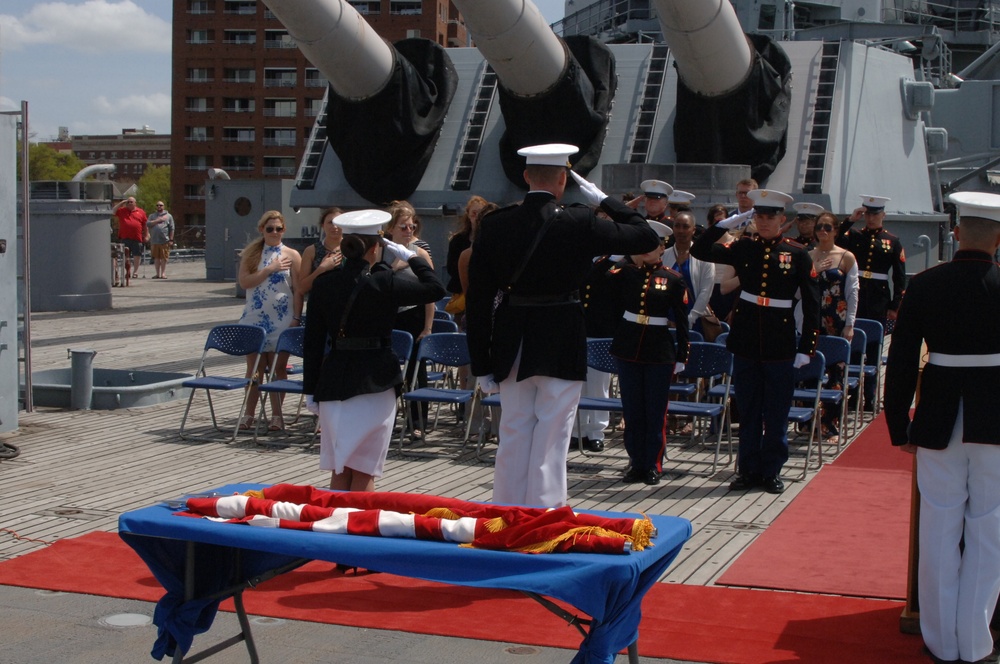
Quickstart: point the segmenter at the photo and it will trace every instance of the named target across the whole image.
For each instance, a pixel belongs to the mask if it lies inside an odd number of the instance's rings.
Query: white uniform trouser
[[[918,484],[921,493],[919,541],[918,589],[921,631],[925,644],[934,655],[945,660],[976,661],[990,654],[993,646],[989,625],[1000,591],[1000,445],[962,443],[963,418],[961,404],[951,439],[946,450],[917,449]],[[959,543],[964,533],[964,551],[960,551]]]
[[[566,466],[569,440],[572,434],[576,408],[582,392],[583,381],[572,381],[543,376],[534,376],[519,382],[516,378],[520,357],[519,353],[509,376],[500,383],[501,410],[498,449],[495,461],[493,503],[547,507],[559,507],[567,504],[567,487]]]
[[[604,440],[604,432],[610,421],[610,411],[603,411],[581,410],[579,414],[580,418],[580,435],[591,440]],[[609,398],[611,374],[588,368],[587,375],[583,390],[583,396],[597,398]]]

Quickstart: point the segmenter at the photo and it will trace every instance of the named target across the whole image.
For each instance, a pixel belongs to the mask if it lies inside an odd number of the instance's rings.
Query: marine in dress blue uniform
[[[619,382],[625,426],[624,443],[631,464],[622,479],[627,483],[643,482],[649,485],[659,484],[666,439],[669,392],[676,364],[685,362],[689,351],[687,316],[688,292],[682,275],[662,264],[663,245],[648,253],[631,257],[612,268],[608,276],[615,283],[624,311],[610,346],[610,354],[618,360]],[[649,222],[664,240],[670,235],[670,228],[658,222]],[[676,321],[676,343],[671,333],[668,316]]]
[[[885,335],[890,333],[890,321],[894,321],[906,285],[905,262],[905,252],[898,237],[883,228],[886,204],[891,199],[879,196],[863,195],[862,206],[854,210],[851,216],[842,222],[836,244],[855,254],[859,271],[859,285],[857,318],[871,319],[881,322]],[[865,363],[870,366],[882,366],[881,347],[876,342],[868,346]],[[865,408],[874,411],[876,381],[866,381],[865,386]],[[852,227],[863,218],[866,226],[859,230]],[[889,286],[890,278],[892,282],[891,292]]]
[[[708,229],[692,246],[691,255],[701,260],[733,265],[743,289],[735,305],[727,346],[734,354],[734,387],[740,415],[738,460],[739,473],[729,486],[733,490],[742,490],[758,486],[771,493],[780,493],[785,488],[779,474],[788,457],[787,418],[792,401],[794,367],[804,365],[815,351],[819,329],[820,288],[808,251],[801,245],[780,235],[785,206],[793,200],[787,194],[773,190],[755,189],[748,193],[754,204],[754,216],[759,236],[721,243],[729,225],[741,223],[738,217],[732,217]],[[793,301],[797,296],[802,300],[803,321],[800,339],[796,342],[796,327],[793,314]]]
[[[467,329],[472,371],[486,392],[499,388],[501,404],[500,440],[495,465],[493,502],[551,507],[566,505],[566,458],[577,405],[586,375],[586,334],[579,292],[596,256],[609,253],[643,253],[656,247],[660,240],[638,212],[607,196],[586,180],[577,180],[584,195],[614,220],[600,219],[590,207],[581,205],[565,207],[558,205],[568,178],[567,158],[578,150],[574,146],[550,145],[525,148],[518,152],[528,160],[525,174],[530,190],[521,204],[497,210],[483,219],[473,245],[467,296]],[[514,275],[547,219],[549,224],[519,276]]]
[[[949,197],[957,206],[960,222],[954,233],[960,245],[952,260],[917,274],[911,280],[901,304],[888,355],[885,380],[885,413],[892,444],[916,454],[920,504],[918,589],[921,632],[934,661],[997,661],[989,625],[1000,591],[1000,353],[1000,268],[992,258],[1000,243],[1000,195],[961,191]],[[928,353],[922,376],[919,369],[925,342]],[[911,421],[910,410],[915,394],[918,400]]]

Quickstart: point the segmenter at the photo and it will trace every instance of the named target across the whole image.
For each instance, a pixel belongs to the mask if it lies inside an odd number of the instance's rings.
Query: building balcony
[[[189,83],[209,83],[214,82],[214,78],[186,78],[185,81]]]
[[[262,110],[265,117],[277,117],[292,118],[297,117],[297,113],[294,111],[289,111],[271,108],[266,108]]]
[[[264,87],[270,88],[275,87],[295,87],[297,83],[296,79],[265,79],[264,83]]]
[[[268,167],[266,166],[262,168],[262,174],[266,176],[289,176],[295,174],[295,168],[290,166],[288,167]]]
[[[269,147],[275,147],[279,146],[292,147],[296,146],[296,139],[282,138],[265,137],[263,140],[263,145]]]
[[[297,43],[289,40],[265,40],[264,44],[265,48],[282,49],[293,49],[297,48]]]

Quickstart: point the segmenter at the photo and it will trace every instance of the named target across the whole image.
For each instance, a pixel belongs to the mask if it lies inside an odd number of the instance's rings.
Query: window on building
[[[294,157],[275,157],[265,156],[262,170],[262,174],[266,176],[270,175],[275,176],[289,176],[295,174],[296,160]]]
[[[242,113],[250,113],[255,112],[255,100],[252,98],[235,98],[227,97],[223,99],[223,112]]]
[[[184,184],[184,198],[188,200],[202,200],[205,198],[204,191],[204,184]]]
[[[264,83],[265,87],[295,87],[297,83],[297,76],[295,68],[264,68]]]
[[[186,79],[189,82],[210,82],[213,80],[211,68],[188,68]]]
[[[257,4],[255,0],[225,0],[224,9],[224,14],[232,14],[251,15],[256,14]]]
[[[251,68],[224,68],[224,82],[245,83],[251,83],[255,82],[255,70]]]
[[[256,30],[227,30],[224,31],[224,43],[238,45],[248,45],[256,43]]]
[[[210,3],[206,0],[189,0],[188,5],[188,14],[209,14],[213,11]]]
[[[327,79],[323,76],[319,70],[314,68],[307,68],[305,71],[305,87],[326,87],[328,83]]]
[[[304,101],[305,105],[305,115],[308,117],[317,117],[323,107],[324,100],[320,98],[318,99],[309,99]]]
[[[380,14],[380,0],[350,0],[349,4],[350,4],[357,10],[359,14],[366,15],[376,15]]]
[[[264,128],[264,146],[289,146],[291,147],[296,145],[296,130],[293,128]]]
[[[238,127],[224,127],[222,130],[222,137],[223,141],[247,142],[253,142],[255,139],[255,132],[254,128]]]
[[[265,99],[264,113],[265,117],[295,117],[296,113],[296,99]]]
[[[252,171],[254,168],[254,160],[252,156],[246,155],[223,155],[222,159],[223,165],[223,169],[231,171]]]
[[[213,40],[213,31],[205,29],[199,29],[195,30],[187,30],[187,43],[194,44],[210,44]]]
[[[409,0],[390,0],[390,15],[418,15],[422,14],[422,2]]]
[[[297,48],[297,44],[291,37],[286,30],[265,30],[265,48],[273,48],[286,49]]]
[[[210,165],[210,160],[208,155],[187,155],[185,158],[185,170],[206,170]]]
[[[210,99],[203,97],[187,97],[185,105],[185,110],[192,112],[207,112],[213,110],[210,105]]]
[[[186,139],[190,141],[201,142],[205,142],[212,139],[214,136],[214,128],[208,127],[193,126],[186,129]]]

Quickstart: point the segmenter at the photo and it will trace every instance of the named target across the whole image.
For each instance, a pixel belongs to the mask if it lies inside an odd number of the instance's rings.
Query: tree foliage
[[[87,165],[73,153],[58,152],[48,145],[37,143],[29,145],[28,157],[29,161],[29,181],[68,181]],[[20,159],[20,150],[17,157]]]
[[[169,212],[171,208],[170,202],[171,170],[169,166],[155,166],[147,164],[143,174],[136,183],[138,190],[136,197],[137,206],[149,212],[155,210],[155,203],[162,200],[165,204],[165,209]]]

